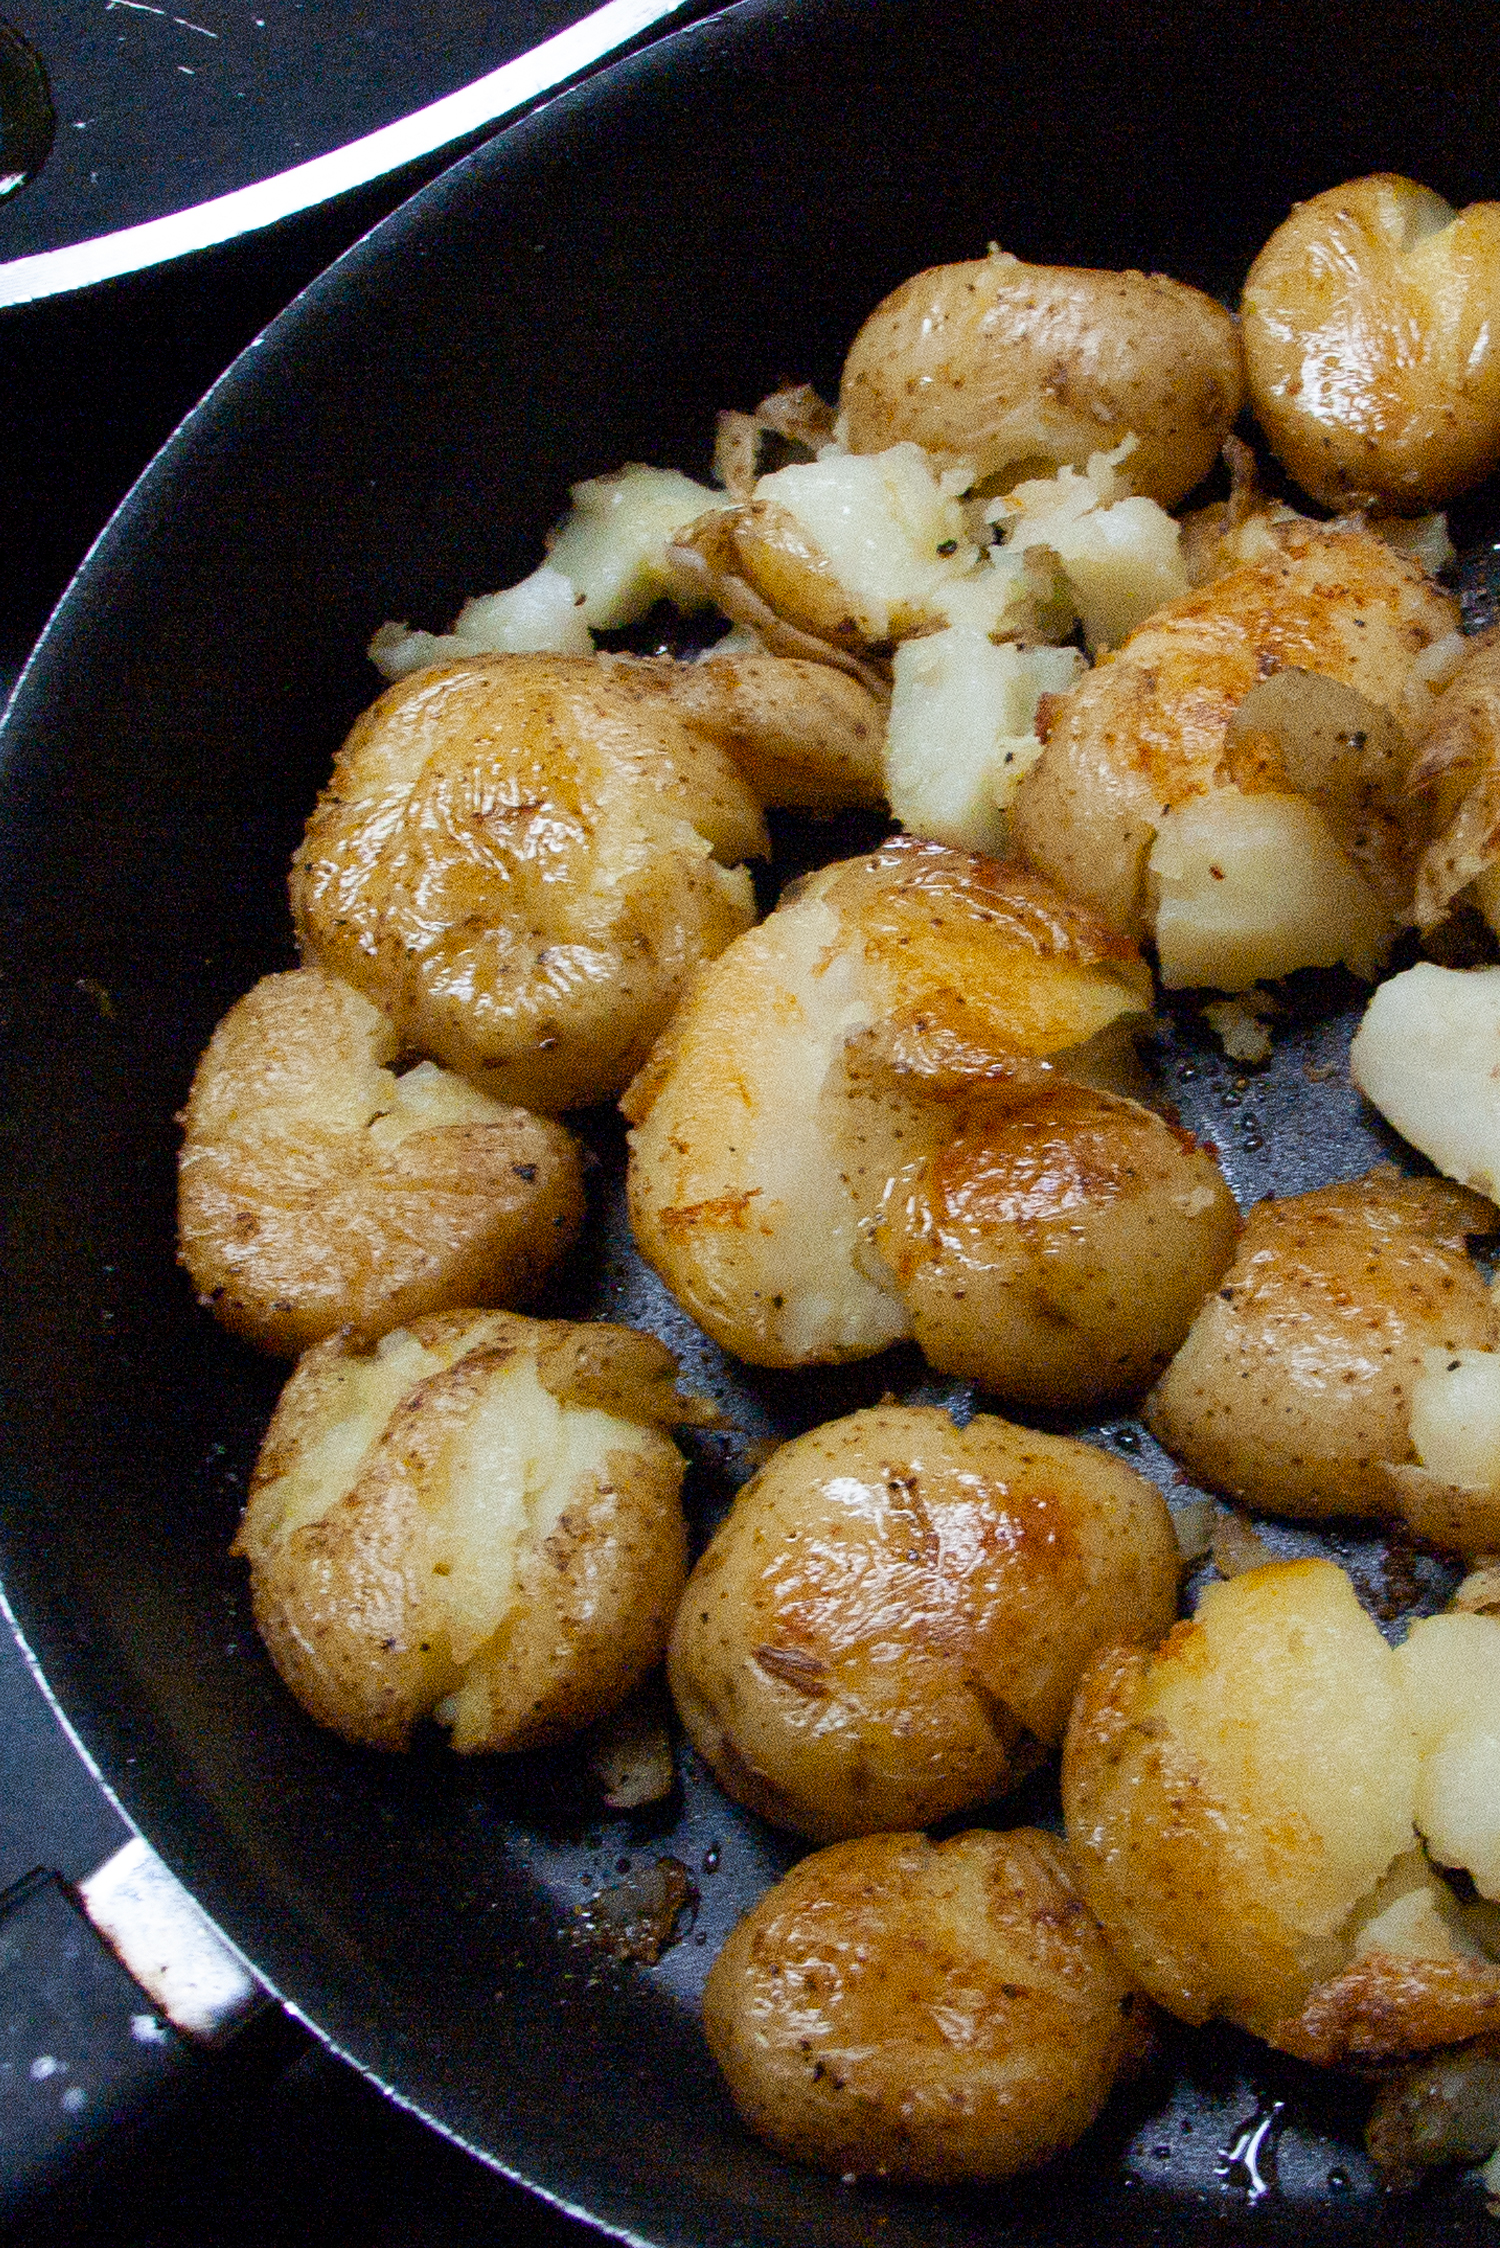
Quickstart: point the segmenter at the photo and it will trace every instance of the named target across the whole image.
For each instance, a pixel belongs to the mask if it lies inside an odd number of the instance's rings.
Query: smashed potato
[[[1493,1314],[1482,1274],[1467,1254],[1466,1238],[1495,1224],[1493,1207],[1454,1185],[1377,1170],[1362,1178],[1259,1204],[1250,1214],[1237,1256],[1147,1404],[1148,1424],[1196,1478],[1260,1508],[1301,1518],[1402,1511],[1389,1466],[1412,1458],[1410,1424],[1413,1389],[1430,1350],[1486,1349],[1493,1339]]]
[[[1063,1759],[1063,1804],[1082,1891],[1121,1961],[1161,2005],[1191,2023],[1222,2015],[1300,2057],[1325,2063],[1390,2060],[1495,2031],[1500,2024],[1500,1966],[1483,1955],[1454,1896],[1428,1867],[1417,1844],[1418,1790],[1433,1760],[1419,1721],[1431,1714],[1340,1569],[1325,1560],[1262,1567],[1206,1590],[1194,1620],[1176,1626],[1152,1658],[1136,1648],[1105,1651],[1086,1674],[1072,1715]]]
[[[1236,322],[1214,299],[1164,276],[1030,265],[994,250],[984,259],[929,269],[902,283],[864,322],[846,358],[838,400],[846,440],[855,453],[875,453],[908,439],[922,445],[942,467],[963,460],[992,490],[1067,464],[1082,467],[1090,454],[1132,435],[1139,441],[1127,467],[1132,489],[1169,507],[1184,497],[1211,469],[1243,401],[1243,368]]]
[[[578,1234],[585,1209],[579,1151],[562,1126],[498,1102],[428,1062],[396,1075],[400,1043],[391,1023],[368,999],[315,967],[262,979],[223,1019],[200,1060],[186,1105],[179,1177],[179,1252],[201,1300],[233,1332],[271,1351],[293,1355],[342,1328],[366,1341],[424,1314],[464,1306],[514,1305],[529,1295]]]
[[[1428,961],[1384,981],[1374,994],[1350,1045],[1351,1081],[1410,1144],[1429,1157],[1443,1173],[1495,1201],[1500,1192],[1500,967],[1451,970]]]
[[[1251,403],[1274,451],[1305,491],[1332,508],[1382,506],[1413,516],[1473,487],[1500,462],[1500,339],[1493,333],[1493,311],[1500,280],[1500,203],[1476,203],[1457,214],[1439,195],[1400,175],[1380,174],[1345,183],[1298,204],[1257,256],[1244,285],[1241,318]]]
[[[716,953],[755,918],[750,876],[737,862],[767,849],[761,811],[728,755],[655,696],[634,697],[598,660],[497,655],[421,672],[391,689],[355,724],[292,863],[291,904],[304,957],[360,989],[390,1016],[403,1043],[437,1058],[496,1096],[548,1111],[608,1097],[630,1080],[698,962]]]
[[[1500,928],[1500,628],[1493,626],[1464,644],[1462,657],[1443,687],[1423,737],[1421,755],[1411,775],[1411,788],[1432,802],[1434,824],[1440,831],[1424,855],[1418,871],[1414,908],[1418,926],[1429,930],[1462,898],[1470,897],[1493,929]]]
[[[1155,1487],[1105,1452],[978,1415],[962,1430],[936,1408],[885,1406],[853,1414],[784,1445],[744,1490],[692,1573],[671,1636],[668,1681],[691,1740],[730,1794],[775,1823],[823,1840],[940,1819],[1005,1791],[1061,1740],[1076,1681],[1094,1648],[1111,1638],[1155,1640],[1174,1614],[1179,1557],[1168,1509]]]
[[[1015,843],[1024,861],[1127,935],[1156,935],[1165,981],[1243,988],[1263,976],[1343,958],[1367,974],[1395,923],[1389,900],[1350,851],[1350,777],[1316,707],[1309,716],[1307,765],[1271,773],[1248,749],[1232,758],[1231,726],[1254,688],[1289,667],[1350,689],[1400,724],[1419,656],[1457,626],[1457,603],[1381,540],[1355,526],[1318,527],[1292,517],[1266,529],[1272,549],[1162,609],[1048,710],[1043,755],[1021,782],[1011,817]],[[1355,778],[1380,808],[1397,796],[1407,766],[1391,775],[1379,744],[1376,773]],[[1215,930],[1211,893],[1232,882],[1240,900],[1238,917]],[[1269,919],[1260,892],[1267,871],[1279,878],[1278,909]],[[1310,922],[1302,893],[1314,884],[1324,903]],[[1192,880],[1198,911],[1183,911],[1183,886]],[[1163,930],[1159,901],[1176,911]],[[1250,853],[1242,875],[1233,858]]]
[[[1034,1103],[969,1119],[953,1139],[891,1181],[872,1237],[908,1305],[914,1338],[934,1368],[963,1373],[1032,1409],[1061,1412],[1144,1389],[1170,1358],[1234,1254],[1239,1213],[1211,1152],[1137,1102],[1083,1087],[1058,1087]]]
[[[678,1496],[685,1462],[663,1430],[703,1413],[674,1389],[675,1361],[658,1340],[625,1328],[469,1312],[421,1320],[367,1348],[336,1336],[305,1354],[284,1391],[261,1451],[234,1550],[249,1561],[255,1620],[281,1676],[309,1713],[353,1742],[401,1750],[422,1718],[436,1715],[460,1752],[525,1749],[554,1741],[613,1710],[661,1656],[685,1575],[685,1530]]]
[[[1115,1962],[1078,1896],[1066,1852],[1050,1835],[1024,1828],[1007,1834],[972,1831],[936,1845],[920,1834],[887,1834],[822,1850],[798,1865],[730,1933],[703,1991],[705,2033],[743,2119],[778,2151],[842,2174],[939,2182],[1005,2178],[1049,2160],[1087,2129],[1115,2084],[1135,2073],[1151,2052],[1150,2010]]]
[[[623,1104],[632,1123],[628,1200],[636,1243],[688,1311],[721,1345],[757,1365],[794,1365],[866,1356],[910,1332],[910,1312],[866,1235],[893,1175],[954,1136],[957,1104],[977,1095],[1007,1100],[1046,1085],[1149,999],[1149,977],[1134,951],[1025,874],[931,844],[897,837],[869,857],[823,868],[701,975]]]

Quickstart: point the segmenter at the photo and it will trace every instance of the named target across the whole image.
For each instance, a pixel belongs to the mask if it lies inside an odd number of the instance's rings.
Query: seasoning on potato
[[[1375,1170],[1358,1179],[1255,1206],[1233,1262],[1147,1404],[1148,1424],[1196,1478],[1254,1506],[1304,1519],[1402,1511],[1388,1468],[1414,1458],[1410,1426],[1414,1387],[1425,1371],[1427,1351],[1488,1350],[1494,1339],[1494,1315],[1482,1273],[1467,1253],[1467,1238],[1495,1225],[1493,1206],[1446,1182]]]
[[[1496,1879],[1495,1690],[1500,1624],[1488,1617],[1431,1618],[1444,1631],[1477,1625],[1491,1635],[1477,1683],[1463,1675],[1473,1651],[1423,1640],[1394,1651],[1359,1605],[1348,1577],[1330,1561],[1308,1560],[1260,1568],[1208,1588],[1192,1621],[1178,1624],[1153,1656],[1135,1647],[1103,1651],[1083,1678],[1063,1754],[1063,1802],[1081,1890],[1120,1960],[1157,2002],[1189,2023],[1224,2016],[1298,2056],[1327,2065],[1389,2062],[1500,2030],[1500,1964],[1486,1953],[1484,1911],[1468,1911],[1422,1852],[1421,1835],[1446,1864],[1464,1864],[1482,1890]]]
[[[1438,194],[1399,174],[1379,174],[1345,183],[1299,203],[1257,256],[1245,283],[1240,310],[1251,403],[1274,451],[1306,492],[1333,508],[1380,506],[1412,516],[1467,491],[1500,463],[1500,335],[1495,334],[1494,311],[1500,284],[1500,203],[1475,203],[1458,214]]]
[[[733,1930],[709,1974],[704,1993],[704,2032],[744,2121],[781,2153],[845,2175],[944,2182],[1003,2179],[1046,2162],[1083,2134],[1116,2084],[1135,2074],[1151,2052],[1150,2009],[1112,1956],[1078,1895],[1066,1850],[1045,1832],[1024,1828],[1010,1833],[970,1832],[936,1844],[920,1833],[884,1834],[822,1850],[795,1867]]]
[[[685,1460],[664,1431],[707,1410],[677,1393],[675,1360],[660,1341],[626,1328],[473,1311],[423,1319],[365,1348],[336,1336],[305,1354],[284,1391],[259,1456],[235,1550],[249,1561],[255,1619],[281,1676],[312,1716],[358,1744],[402,1750],[420,1719],[435,1715],[460,1752],[526,1749],[555,1741],[615,1709],[661,1656],[685,1574],[685,1532],[679,1496]]]
[[[293,861],[291,904],[304,957],[359,988],[390,1016],[404,1045],[444,1063],[494,1095],[548,1112],[610,1097],[628,1081],[671,1012],[692,970],[754,920],[753,888],[742,861],[767,850],[762,811],[728,755],[656,698],[633,698],[597,659],[500,655],[424,670],[388,690],[354,726]]]
[[[1183,498],[1210,470],[1241,406],[1244,376],[1237,326],[1231,314],[1204,293],[1159,275],[1031,265],[997,249],[983,259],[929,269],[902,283],[864,322],[846,358],[838,401],[848,444],[857,453],[879,452],[903,440],[921,444],[942,467],[961,459],[992,489],[1069,464],[1082,468],[1089,455],[1132,435],[1139,441],[1126,469],[1133,490],[1169,507]]]
[[[773,1822],[823,1840],[933,1821],[1004,1792],[1061,1740],[1076,1682],[1094,1648],[1113,1638],[1155,1640],[1174,1615],[1179,1558],[1169,1513],[1157,1489],[1108,1453],[980,1414],[961,1429],[936,1408],[887,1406],[859,1412],[785,1444],[742,1492],[690,1577],[670,1640],[668,1680],[690,1738],[730,1794]]]
[[[397,1075],[399,1041],[389,1020],[365,997],[314,967],[262,979],[223,1019],[200,1060],[186,1106],[179,1176],[180,1255],[202,1300],[228,1329],[270,1351],[293,1355],[341,1329],[366,1340],[430,1312],[524,1302],[576,1237],[585,1211],[579,1150],[563,1126],[494,1100],[428,1061]]]

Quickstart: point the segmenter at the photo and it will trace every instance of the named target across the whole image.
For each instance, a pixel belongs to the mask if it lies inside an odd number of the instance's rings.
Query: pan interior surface
[[[606,1817],[576,1755],[458,1762],[432,1742],[402,1760],[351,1752],[301,1718],[262,1656],[229,1542],[282,1371],[223,1339],[173,1267],[174,1116],[212,1024],[258,976],[292,961],[284,865],[341,736],[376,687],[361,650],[385,617],[441,627],[467,596],[525,575],[573,480],[640,459],[706,473],[716,408],[749,405],[789,376],[830,389],[862,316],[907,273],[999,243],[1032,260],[1154,269],[1227,294],[1294,198],[1370,170],[1409,171],[1461,206],[1500,182],[1499,27],[1437,7],[1117,6],[1067,26],[1034,0],[946,8],[903,0],[745,0],[565,97],[465,161],[340,261],[240,360],[159,458],[92,553],[23,680],[3,731],[3,905],[11,1186],[0,1574],[63,1709],[130,1815],[274,1985],[339,2048],[466,2145],[622,2236],[679,2247],[945,2243],[1307,2237],[1492,2239],[1481,2194],[1447,2178],[1393,2216],[1358,2148],[1364,2094],[1218,2032],[1191,2036],[1069,2156],[1029,2184],[947,2195],[851,2188],[776,2161],[741,2130],[700,2040],[694,2012],[704,1970],[734,1918],[800,1850],[731,1807],[684,1753],[678,1795],[658,1811]],[[1216,1143],[1241,1201],[1354,1173],[1393,1151],[1339,1074],[1354,987],[1310,979],[1270,1067],[1243,1089],[1189,1007],[1166,1014],[1159,1056],[1188,1125]],[[650,1324],[729,1408],[739,1434],[698,1441],[689,1497],[700,1537],[723,1509],[753,1447],[883,1394],[969,1404],[905,1352],[805,1380],[729,1366],[634,1258],[620,1208],[616,1120],[584,1121],[603,1158],[591,1231],[544,1308]],[[572,1908],[662,1854],[681,1860],[699,1894],[694,1924],[654,1969],[602,1960]],[[1094,1432],[1165,1476],[1171,1466],[1120,1418]],[[787,829],[790,855],[857,848],[846,830]],[[1342,1540],[1338,1557],[1373,1584],[1386,1560],[1378,1539]],[[1450,1581],[1434,1566],[1412,1592],[1431,1606]],[[1000,1815],[1046,1817],[1044,1790]]]

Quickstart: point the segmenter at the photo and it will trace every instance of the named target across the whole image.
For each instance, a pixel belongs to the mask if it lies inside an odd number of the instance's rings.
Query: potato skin
[[[980,480],[1016,481],[1015,472],[1052,473],[1066,462],[1082,468],[1091,453],[1112,448],[1130,433],[1140,441],[1121,469],[1131,489],[1170,508],[1208,474],[1241,406],[1244,378],[1238,331],[1233,317],[1204,293],[1160,275],[1030,265],[998,251],[983,259],[929,269],[905,281],[868,316],[847,355],[839,395],[848,443],[855,452],[878,452],[906,439],[922,444],[942,464],[970,458]]]
[[[1065,1849],[1039,1830],[968,1832],[936,1845],[921,1834],[888,1834],[836,1845],[804,1860],[738,1923],[712,1967],[704,1991],[705,2034],[745,2122],[780,2152],[840,2173],[932,2182],[1005,2178],[1048,2161],[1088,2128],[1116,2082],[1136,2072],[1151,2050],[1150,2009],[1119,1968],[1079,1899]]]
[[[1410,516],[1438,506],[1480,482],[1500,460],[1500,339],[1494,334],[1493,309],[1500,286],[1500,203],[1475,203],[1458,215],[1436,194],[1399,175],[1380,174],[1348,182],[1297,204],[1256,257],[1245,283],[1241,312],[1251,403],[1273,449],[1305,491],[1331,507],[1385,506]]]
[[[1466,1252],[1465,1237],[1494,1225],[1492,1205],[1446,1182],[1374,1171],[1356,1180],[1257,1205],[1247,1222],[1238,1255],[1147,1404],[1147,1423],[1195,1477],[1255,1506],[1305,1519],[1392,1511],[1384,1467],[1413,1458],[1409,1430],[1411,1391],[1427,1349],[1489,1348],[1493,1317],[1483,1277]]]
[[[434,1311],[516,1304],[530,1294],[579,1233],[585,1206],[579,1150],[563,1126],[490,1098],[431,1066],[400,1081],[388,1074],[399,1044],[389,1021],[365,997],[314,967],[262,979],[221,1021],[198,1064],[185,1110],[179,1173],[179,1254],[202,1301],[230,1331],[270,1352],[292,1356],[341,1329],[365,1341]]]
[[[692,1413],[675,1394],[671,1355],[652,1337],[609,1326],[531,1320],[505,1313],[461,1313],[421,1320],[368,1351],[336,1336],[304,1355],[278,1403],[250,1487],[234,1551],[249,1560],[255,1619],[278,1671],[310,1715],[352,1742],[403,1750],[420,1719],[446,1696],[457,1695],[453,1746],[465,1752],[543,1746],[612,1710],[660,1657],[684,1578],[686,1536],[678,1497],[685,1461],[658,1424]],[[535,1405],[543,1397],[543,1442],[554,1447],[517,1500],[494,1467],[497,1410],[511,1411],[505,1388],[532,1415],[514,1449],[538,1426]],[[547,1400],[562,1409],[557,1436],[547,1436]],[[477,1575],[482,1613],[475,1628],[473,1602]]]
[[[692,1574],[672,1631],[667,1676],[689,1736],[729,1793],[774,1822],[822,1840],[936,1820],[1005,1790],[1061,1739],[1076,1680],[1093,1649],[1110,1637],[1155,1639],[1174,1614],[1179,1560],[1168,1512],[1156,1488],[1105,1453],[981,1414],[960,1430],[936,1408],[890,1406],[861,1411],[786,1444],[744,1490]]]
[[[769,654],[710,655],[696,661],[612,659],[611,679],[642,700],[663,698],[675,718],[729,756],[762,805],[795,807],[821,813],[857,806],[883,805],[886,709],[865,684],[825,663]]]
[[[1210,1151],[1136,1102],[1082,1087],[1061,1086],[1023,1107],[996,1114],[977,1113],[954,1139],[893,1183],[875,1237],[911,1313],[913,1336],[932,1366],[975,1379],[997,1395],[1045,1412],[1078,1409],[1143,1389],[1166,1364],[1234,1254],[1239,1212]]]
[[[1144,866],[1161,814],[1228,782],[1220,772],[1233,715],[1258,681],[1293,665],[1347,685],[1397,715],[1414,662],[1424,649],[1457,628],[1458,604],[1412,564],[1363,529],[1318,526],[1294,519],[1274,527],[1274,550],[1161,609],[1051,708],[1044,754],[1023,781],[1013,810],[1013,838],[1020,858],[1069,896],[1093,906],[1109,926],[1140,940],[1149,928]]]
[[[714,955],[755,918],[749,875],[733,863],[767,849],[761,810],[731,760],[711,740],[681,724],[660,697],[633,697],[597,659],[496,655],[421,671],[387,691],[354,726],[292,862],[291,904],[303,955],[361,989],[390,1015],[404,1044],[435,1057],[494,1095],[548,1112],[615,1095],[638,1067],[698,962]]]

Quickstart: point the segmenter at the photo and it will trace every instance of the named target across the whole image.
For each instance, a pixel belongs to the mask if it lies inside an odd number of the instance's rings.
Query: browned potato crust
[[[1492,626],[1469,642],[1462,665],[1436,703],[1411,780],[1412,788],[1430,800],[1440,832],[1425,854],[1418,870],[1414,906],[1416,922],[1425,930],[1440,921],[1467,886],[1479,880],[1481,908],[1493,919],[1497,902],[1493,871],[1500,856],[1500,627]]]
[[[1205,294],[1163,276],[1035,266],[998,252],[980,260],[929,269],[904,282],[866,319],[847,356],[839,396],[848,442],[854,452],[878,452],[906,439],[920,443],[943,464],[971,459],[979,480],[1007,486],[1024,474],[1048,474],[1135,435],[1140,442],[1121,470],[1132,489],[1169,507],[1185,496],[1212,468],[1243,400],[1243,369],[1236,322]]]
[[[1211,1152],[1137,1103],[1081,1087],[1061,1086],[1019,1109],[973,1116],[955,1138],[893,1182],[875,1237],[911,1312],[913,1335],[932,1366],[976,1379],[998,1395],[1042,1410],[1072,1410],[1144,1388],[1167,1362],[1234,1253],[1239,1215]]]
[[[886,708],[866,684],[824,663],[775,654],[710,655],[696,662],[613,659],[610,674],[627,691],[644,699],[663,698],[675,717],[727,753],[761,803],[824,812],[884,804]]]
[[[419,1719],[437,1710],[460,1751],[524,1749],[553,1741],[614,1709],[660,1657],[685,1573],[685,1532],[678,1495],[685,1462],[660,1425],[698,1416],[673,1388],[674,1362],[663,1344],[629,1329],[531,1320],[507,1313],[461,1313],[418,1321],[367,1351],[338,1336],[306,1353],[288,1384],[261,1449],[235,1551],[249,1560],[255,1619],[280,1674],[309,1713],[356,1743],[401,1750]]]
[[[1500,461],[1500,339],[1494,331],[1494,308],[1500,284],[1500,203],[1475,203],[1458,215],[1435,193],[1400,175],[1380,174],[1345,183],[1298,204],[1256,257],[1245,283],[1241,311],[1251,402],[1275,452],[1306,491],[1330,507],[1381,505],[1415,516],[1473,487]]]
[[[1109,925],[1140,939],[1147,931],[1151,909],[1145,888],[1146,858],[1162,814],[1231,781],[1223,766],[1231,720],[1256,683],[1291,666],[1349,685],[1384,710],[1400,713],[1413,664],[1425,647],[1457,628],[1457,604],[1412,563],[1360,528],[1313,526],[1295,518],[1274,527],[1275,551],[1162,608],[1068,693],[1048,705],[1044,754],[1023,781],[1013,811],[1013,837],[1020,856],[1068,895],[1091,904]]]
[[[265,978],[222,1020],[198,1065],[185,1111],[179,1182],[180,1256],[202,1301],[232,1331],[268,1350],[291,1356],[343,1328],[366,1340],[435,1310],[514,1305],[530,1294],[579,1232],[585,1205],[578,1148],[563,1126],[491,1099],[430,1064],[396,1079],[397,1039],[389,1020],[361,995],[315,968]]]
[[[661,697],[635,696],[596,659],[496,655],[421,671],[387,691],[355,725],[293,861],[290,898],[304,955],[362,990],[390,1015],[404,1043],[438,1058],[497,1096],[549,1111],[608,1097],[622,1089],[664,1024],[691,972],[754,920],[749,874],[734,863],[768,848],[760,809],[729,757],[701,733],[681,724]]]
[[[703,1992],[705,2033],[744,2121],[781,2153],[840,2173],[941,2182],[1004,2178],[1047,2161],[1078,2138],[1098,2113],[1115,2083],[1135,2072],[1151,2051],[1149,2008],[1118,1967],[1075,1891],[1067,1853],[1050,1835],[1023,1828],[1011,1833],[970,1832],[936,1845],[920,1834],[887,1834],[822,1850],[799,1865],[732,1930]]]
[[[1494,1321],[1483,1277],[1466,1252],[1466,1238],[1495,1224],[1493,1205],[1450,1183],[1377,1170],[1360,1179],[1257,1205],[1250,1215],[1237,1257],[1147,1405],[1148,1424],[1197,1478],[1250,1504],[1302,1518],[1393,1511],[1385,1466],[1414,1458],[1409,1431],[1411,1391],[1427,1349],[1491,1348]]]
[[[729,1793],[774,1822],[823,1839],[936,1820],[1005,1790],[1061,1739],[1076,1681],[1092,1650],[1109,1637],[1157,1637],[1174,1613],[1179,1558],[1167,1508],[1154,1486],[1102,1451],[978,1415],[962,1431],[936,1408],[878,1407],[839,1420],[783,1446],[741,1495],[693,1572],[672,1632],[668,1677],[688,1734]]]

